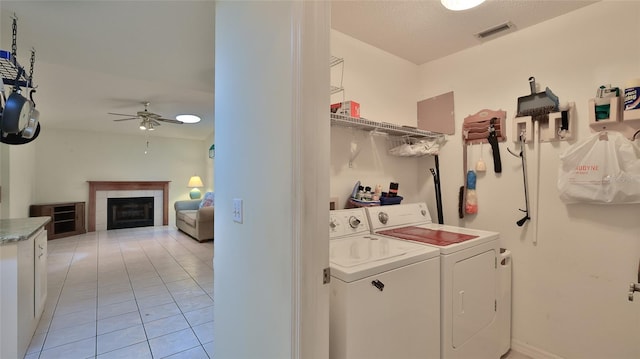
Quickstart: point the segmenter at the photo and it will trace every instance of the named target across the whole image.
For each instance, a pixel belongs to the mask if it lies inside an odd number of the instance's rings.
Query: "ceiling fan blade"
[[[109,112],[108,114],[112,115],[123,116],[131,117],[135,117],[136,115],[129,114],[113,113]]]
[[[183,122],[173,119],[162,118],[162,116],[158,114],[148,111],[148,102],[141,103],[146,107],[143,111],[139,111],[134,115],[129,114],[113,113],[109,112],[108,114],[113,115],[124,116],[127,118],[116,119],[113,121],[141,120],[141,124],[153,126],[160,126],[162,121],[163,122],[175,124],[182,124]],[[152,127],[148,129],[154,129]]]
[[[178,124],[183,124],[183,122],[174,119],[156,118],[155,120],[169,123]]]
[[[159,118],[162,116],[160,115],[152,112],[146,111],[139,111],[138,113],[137,111],[137,116],[142,117],[155,118]]]

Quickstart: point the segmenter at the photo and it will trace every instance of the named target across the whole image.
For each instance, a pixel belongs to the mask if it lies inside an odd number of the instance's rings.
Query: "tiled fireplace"
[[[89,199],[88,232],[95,231],[107,230],[107,203],[109,198],[148,197],[153,197],[154,219],[154,226],[168,225],[168,187],[169,181],[89,181]]]

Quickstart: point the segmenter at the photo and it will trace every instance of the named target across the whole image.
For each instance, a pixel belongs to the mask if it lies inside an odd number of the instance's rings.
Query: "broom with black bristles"
[[[539,128],[540,122],[548,122],[548,114],[559,111],[559,99],[547,86],[544,92],[536,93],[536,83],[534,77],[530,77],[529,81],[531,92],[532,94],[518,98],[518,104],[517,117],[531,116],[536,128],[535,133]],[[528,186],[526,165],[525,148],[524,146],[526,134],[523,130],[519,135],[520,149],[520,153],[516,154],[508,149],[511,154],[522,159],[522,164],[525,201],[525,210],[520,210],[526,213],[524,217],[516,222],[517,226],[523,226],[525,222],[531,219],[530,214],[528,192]],[[539,161],[539,152],[537,158]]]

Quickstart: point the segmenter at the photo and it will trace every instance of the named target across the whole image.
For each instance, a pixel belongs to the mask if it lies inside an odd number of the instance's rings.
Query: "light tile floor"
[[[170,227],[146,227],[142,228],[102,231],[48,241],[48,296],[44,312],[27,352],[26,359],[147,358],[213,358],[213,242],[200,243]]]
[[[213,242],[199,243],[171,227],[147,227],[141,228],[93,232],[82,235],[48,241],[48,296],[44,312],[24,359],[62,359],[187,358],[191,359],[212,358],[214,349],[213,326]],[[532,359],[525,355],[510,350],[502,359]]]

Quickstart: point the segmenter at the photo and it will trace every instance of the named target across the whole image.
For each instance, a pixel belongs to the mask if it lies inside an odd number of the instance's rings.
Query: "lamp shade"
[[[486,0],[441,0],[442,5],[446,8],[453,11],[457,11],[466,10],[478,6]]]
[[[198,176],[193,176],[189,179],[188,186],[189,188],[193,188],[202,187],[204,186],[202,181],[200,177]]]
[[[204,186],[202,181],[200,177],[198,176],[193,176],[189,179],[188,186],[188,187],[193,189],[190,192],[190,198],[193,199],[198,199],[201,197],[201,193],[198,187],[202,187]]]

